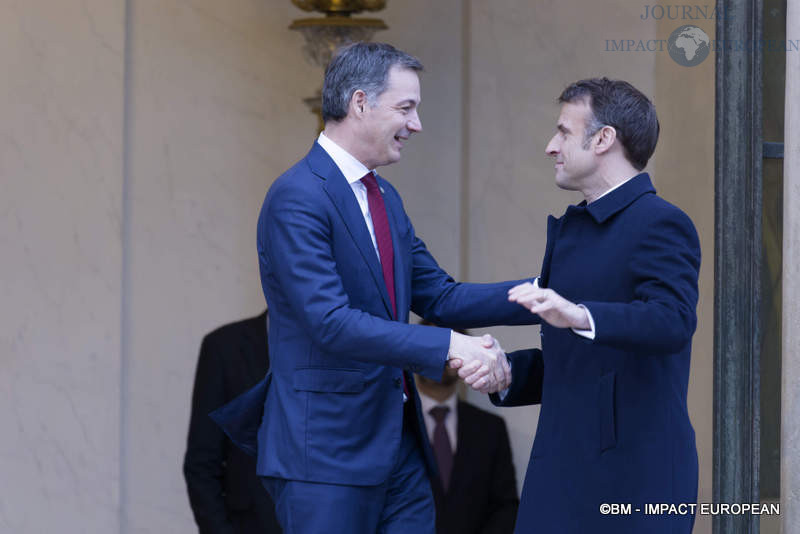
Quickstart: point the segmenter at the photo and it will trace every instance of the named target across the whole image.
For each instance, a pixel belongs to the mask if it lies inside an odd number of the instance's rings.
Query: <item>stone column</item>
[[[800,51],[790,48],[786,55],[784,194],[783,251],[783,299],[782,392],[781,481],[781,511],[782,533],[800,532],[800,278],[799,274],[800,256],[800,217],[797,210],[800,200]],[[787,44],[796,43],[800,40],[800,0],[788,0],[786,21],[787,35]]]

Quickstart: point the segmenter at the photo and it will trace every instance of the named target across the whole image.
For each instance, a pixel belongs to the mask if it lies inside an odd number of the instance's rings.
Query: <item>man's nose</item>
[[[417,112],[414,111],[407,124],[408,129],[413,132],[418,132],[422,131],[421,121]]]
[[[555,157],[558,153],[558,150],[556,141],[556,137],[554,136],[549,142],[547,145],[545,150],[547,155]]]

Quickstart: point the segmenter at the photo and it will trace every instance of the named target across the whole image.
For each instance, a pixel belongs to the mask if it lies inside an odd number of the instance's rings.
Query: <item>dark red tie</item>
[[[368,204],[380,258],[385,285],[388,292],[392,308],[393,319],[397,317],[395,294],[393,259],[393,245],[385,204],[374,174],[370,172],[360,179],[367,189]],[[406,398],[410,398],[410,394],[404,371],[402,375],[403,387]]]
[[[448,491],[453,464],[453,453],[451,444],[446,430],[445,421],[449,411],[449,407],[445,406],[437,406],[430,409],[429,413],[433,416],[435,423],[433,435],[433,448],[439,472],[440,477],[444,491]]]
[[[385,204],[374,174],[370,172],[361,179],[367,190],[368,205],[372,220],[380,258],[385,285],[391,302],[393,317],[397,317],[395,297],[393,258],[393,245]]]

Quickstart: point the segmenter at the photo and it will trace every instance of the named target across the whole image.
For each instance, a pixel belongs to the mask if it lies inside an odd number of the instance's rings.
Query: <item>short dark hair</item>
[[[561,103],[570,103],[586,97],[593,115],[586,127],[587,140],[603,126],[610,126],[615,128],[617,136],[623,147],[627,158],[637,170],[643,170],[654,152],[658,139],[660,128],[654,105],[646,96],[629,83],[621,80],[612,80],[605,77],[580,80],[568,86],[557,99]]]
[[[342,47],[338,50],[326,69],[322,93],[322,115],[324,123],[330,120],[339,121],[346,117],[350,101],[355,91],[360,89],[365,92],[369,103],[373,106],[377,98],[387,87],[389,70],[394,66],[413,70],[418,72],[423,70],[423,66],[417,58],[399,50],[386,43],[356,42]]]

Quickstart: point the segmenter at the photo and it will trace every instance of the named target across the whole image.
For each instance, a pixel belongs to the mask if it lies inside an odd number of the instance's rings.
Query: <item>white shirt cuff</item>
[[[578,335],[591,340],[594,340],[596,335],[595,328],[595,324],[592,316],[588,308],[582,304],[578,304],[578,307],[586,311],[590,326],[590,328],[585,330],[572,328],[571,330]]]

